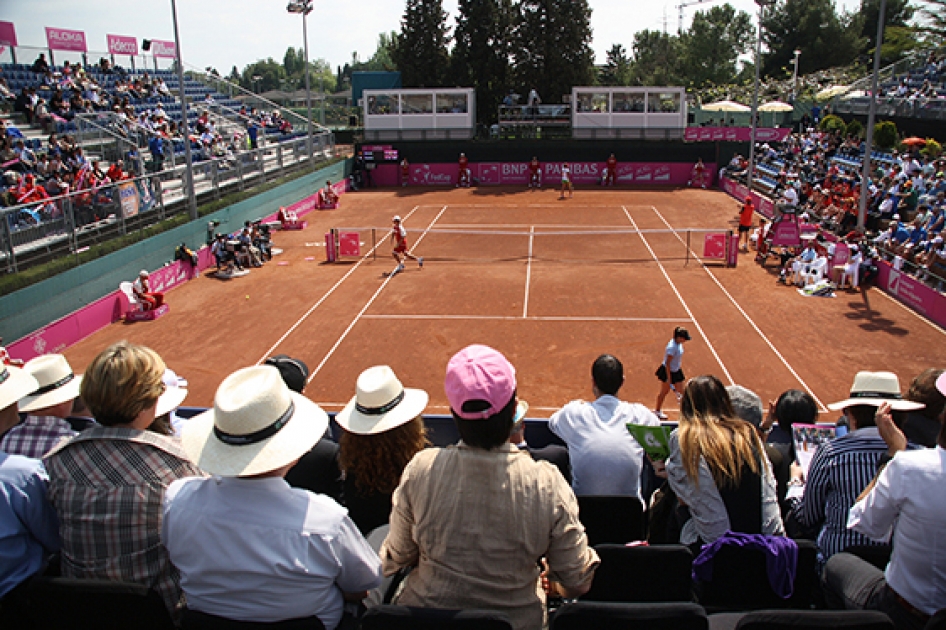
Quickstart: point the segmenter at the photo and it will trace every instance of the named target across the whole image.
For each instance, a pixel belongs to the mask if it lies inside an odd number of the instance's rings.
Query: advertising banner
[[[154,57],[172,58],[176,58],[176,46],[174,42],[158,40],[152,40],[151,45],[151,51]]]
[[[55,50],[81,52],[87,52],[87,46],[84,32],[72,30],[49,27],[45,27],[48,49]]]
[[[751,127],[686,127],[684,134],[684,139],[689,142],[710,141],[730,141],[747,142],[751,141]],[[782,142],[791,134],[791,128],[756,128],[756,142]]]
[[[724,176],[720,181],[721,188],[731,196],[741,202],[745,200],[748,190],[745,185],[739,183]],[[770,199],[755,192],[751,194],[757,212],[763,216],[770,220],[774,217],[775,211],[774,202]]]
[[[138,48],[137,39],[132,37],[108,34],[107,37],[108,52],[112,54],[125,55],[138,55]]]
[[[16,37],[15,27],[13,23],[9,22],[0,21],[0,43],[14,47],[18,45]]]
[[[878,269],[877,285],[906,305],[941,326],[946,326],[946,296],[919,281],[914,277],[893,268],[891,264],[881,260],[877,265]]]
[[[126,219],[135,216],[139,213],[139,200],[138,189],[135,182],[126,182],[118,185],[120,203],[123,215]]]

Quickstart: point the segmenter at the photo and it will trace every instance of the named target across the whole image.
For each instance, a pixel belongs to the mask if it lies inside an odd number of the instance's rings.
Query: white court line
[[[789,371],[818,404],[822,413],[826,413],[829,411],[807,384],[746,312],[710,270],[691,248],[690,252],[701,265],[703,269],[726,296]],[[674,234],[678,241],[686,247],[685,242],[666,220],[656,207],[652,207],[653,211]]]
[[[671,287],[676,296],[709,348],[712,354],[717,361],[730,384],[735,384],[731,375],[718,354],[709,338],[690,309],[670,277],[663,265],[658,258],[643,234],[640,234],[640,238],[656,263],[664,277]],[[621,206],[631,224],[637,229],[639,229],[626,207]]]
[[[941,327],[921,314],[915,311],[888,294],[877,286],[877,292],[921,321],[925,323],[941,334],[946,335],[946,331]]]
[[[395,275],[389,275],[349,325],[308,378],[307,383],[311,382],[331,357],[360,319],[377,298],[383,290]],[[416,240],[414,245],[410,251],[412,253],[423,239],[427,232],[446,210],[448,206],[445,205],[431,222],[428,226],[427,230]]]
[[[523,229],[532,227],[558,229],[575,231],[579,231],[591,229],[605,230],[606,229],[621,229],[623,225],[623,221],[620,225],[615,224],[605,225],[586,225],[564,224],[540,224],[536,226],[535,224],[513,224],[509,223],[495,224],[476,223],[474,224],[440,224],[435,232],[447,229],[468,229],[479,228],[502,229],[519,228]]]
[[[531,278],[531,271],[533,252],[534,232],[534,228],[530,227],[530,231],[528,251],[527,274],[526,278],[524,300],[523,315],[523,319],[527,318],[528,314],[529,293]]]
[[[354,271],[384,242],[383,238],[340,279],[303,315],[283,334],[257,362],[257,364],[263,363],[280,344],[310,316],[326,299],[334,293],[337,288],[351,276]],[[409,218],[421,206],[415,206],[404,218]]]
[[[564,316],[536,316],[526,317],[512,316],[470,315],[420,314],[372,314],[363,316],[362,319],[391,320],[431,320],[435,321],[442,320],[446,321],[455,320],[514,321],[582,322],[646,322],[669,323],[690,323],[694,320],[686,318],[654,318],[632,317]]]

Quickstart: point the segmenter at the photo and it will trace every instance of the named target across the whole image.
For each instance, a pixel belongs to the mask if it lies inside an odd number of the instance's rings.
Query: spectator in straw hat
[[[72,413],[74,400],[79,396],[82,375],[76,376],[66,358],[60,354],[50,354],[33,358],[23,368],[34,377],[39,385],[31,394],[20,401],[19,410],[28,414],[24,422],[14,427],[0,439],[0,451],[40,459],[63,439],[72,437],[77,433],[66,420]]]
[[[462,441],[456,447],[423,449],[406,466],[392,500],[390,531],[380,551],[386,576],[404,568],[413,567],[396,602],[404,605],[454,609],[477,608],[495,609],[508,615],[517,630],[543,627],[546,604],[539,585],[541,576],[547,576],[549,593],[574,598],[588,591],[599,560],[594,550],[590,548],[578,517],[577,500],[561,474],[548,462],[538,462],[509,442],[517,405],[515,368],[498,351],[481,345],[471,345],[454,356],[447,365],[445,391]],[[535,560],[545,557],[549,570],[541,575]]]
[[[84,579],[101,579],[142,584],[157,591],[175,617],[183,605],[178,573],[160,542],[161,505],[165,489],[174,479],[203,474],[189,459],[176,441],[147,429],[154,421],[159,398],[164,391],[164,362],[153,350],[123,341],[106,348],[87,366],[80,388],[81,395],[98,424],[53,448],[44,459],[50,479],[49,496],[59,515],[62,540],[62,572],[65,577]]]
[[[833,411],[842,411],[849,424],[851,432],[819,447],[814,456],[806,476],[799,468],[793,466],[791,485],[802,488],[801,497],[793,499],[793,506],[788,519],[817,532],[820,563],[851,546],[877,544],[859,532],[847,529],[847,516],[856,499],[875,475],[878,465],[888,449],[875,424],[875,414],[878,407],[887,402],[895,411],[910,411],[922,408],[923,404],[901,399],[898,377],[890,372],[865,372],[857,372],[848,399],[827,405]]]
[[[200,619],[209,616],[241,621],[266,622],[317,617],[328,630],[340,625],[345,600],[359,601],[380,584],[380,561],[344,510],[330,498],[290,487],[283,476],[323,436],[329,419],[319,406],[287,387],[278,370],[266,365],[240,369],[226,378],[216,392],[213,408],[187,422],[183,434],[183,447],[199,465],[215,477],[185,479],[170,485],[165,501],[162,540],[180,574],[189,609]]]
[[[429,446],[422,414],[429,400],[428,393],[419,389],[405,388],[389,366],[376,366],[363,371],[357,379],[356,394],[341,412],[336,415],[336,421],[341,428],[339,460],[344,474],[344,502],[352,519],[366,536],[375,529],[388,523],[391,510],[391,496],[398,484],[404,468],[416,453]]]

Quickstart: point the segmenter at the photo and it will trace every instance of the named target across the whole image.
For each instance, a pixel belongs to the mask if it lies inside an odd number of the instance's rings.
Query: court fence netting
[[[594,226],[577,229],[573,226],[505,226],[501,228],[483,228],[471,225],[408,230],[408,251],[431,262],[475,263],[492,262],[534,262],[576,264],[613,264],[678,263],[686,267],[691,261],[734,267],[738,254],[738,238],[730,228],[636,229],[620,227]],[[390,227],[341,227],[331,229],[326,235],[326,261],[341,262],[367,258],[389,259],[393,245]]]

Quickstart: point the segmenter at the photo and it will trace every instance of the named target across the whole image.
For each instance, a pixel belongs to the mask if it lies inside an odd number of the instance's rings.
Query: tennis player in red
[[[471,181],[471,176],[468,164],[468,159],[463,152],[461,153],[458,160],[458,180],[457,187],[470,187]]]
[[[407,240],[407,230],[402,226],[400,217],[396,215],[393,218],[392,239],[395,245],[391,255],[399,263],[391,275],[398,273],[404,270],[403,260],[407,258],[417,261],[420,268],[423,267],[424,258],[415,256],[408,251]]]
[[[536,156],[534,156],[529,164],[529,171],[530,175],[529,184],[529,188],[541,188],[541,179],[540,164]]]
[[[409,161],[404,157],[400,163],[401,175],[401,186],[406,187],[409,182]]]
[[[612,152],[606,163],[606,171],[603,183],[604,187],[609,185],[614,186],[616,183],[616,170],[618,162],[614,154]]]

